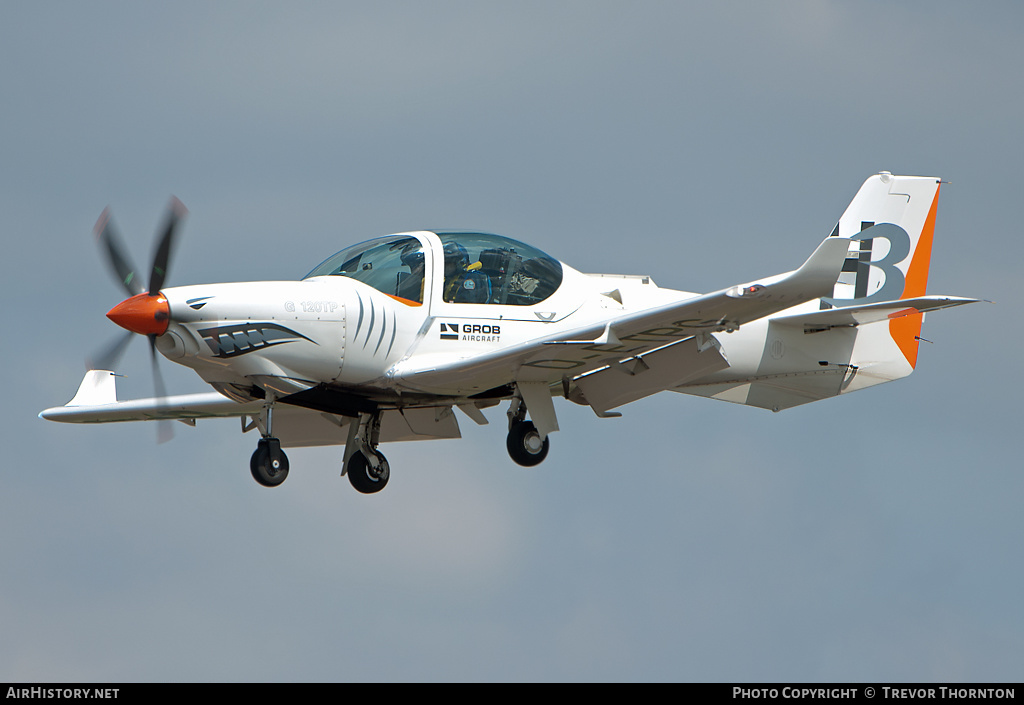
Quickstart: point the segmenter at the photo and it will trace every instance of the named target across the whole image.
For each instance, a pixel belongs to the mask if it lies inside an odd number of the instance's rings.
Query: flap
[[[283,404],[279,404],[274,411],[274,435],[280,439],[282,446],[287,448],[338,445],[344,445],[347,441],[349,426],[356,419]],[[449,406],[384,411],[381,418],[380,441],[384,443],[407,441],[461,438],[457,419]]]
[[[582,391],[587,403],[600,415],[616,407],[679,385],[702,376],[729,367],[728,363],[711,336],[705,336],[709,339],[702,350],[697,338],[693,338],[667,346],[634,358],[627,359],[577,379],[574,384]]]

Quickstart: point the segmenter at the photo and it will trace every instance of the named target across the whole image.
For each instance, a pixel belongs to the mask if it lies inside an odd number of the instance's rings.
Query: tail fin
[[[861,306],[925,296],[940,183],[936,177],[895,176],[885,171],[866,180],[834,229],[832,235],[857,241],[860,247],[848,257],[834,289],[833,297],[822,298],[821,309]],[[916,363],[922,314],[913,314],[892,318],[888,331],[913,369]]]
[[[833,230],[832,235],[860,242],[859,252],[849,256],[832,298],[822,300],[830,306],[860,305],[923,296],[926,288],[940,181],[932,177],[893,176],[886,171],[867,179]]]
[[[728,369],[674,388],[679,391],[777,411],[907,377],[916,365],[921,324],[925,312],[978,301],[959,297],[925,295],[940,182],[937,178],[897,176],[884,172],[867,179],[831,234],[852,241],[848,256],[830,297],[821,299],[820,310],[814,311],[802,306],[768,319],[767,327],[750,326],[751,350],[760,346],[760,354],[744,356],[742,343],[722,340],[723,352],[732,363]]]

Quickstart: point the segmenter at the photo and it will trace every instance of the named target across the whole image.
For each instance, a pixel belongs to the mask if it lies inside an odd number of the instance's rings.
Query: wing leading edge
[[[74,398],[66,406],[47,409],[38,414],[40,418],[67,423],[102,423],[164,419],[177,420],[192,420],[200,418],[239,417],[260,413],[262,402],[237,403],[215,392],[121,401],[117,401],[116,386],[116,374],[106,370],[90,370],[86,374]]]
[[[40,418],[59,422],[83,424],[157,420],[178,420],[192,425],[199,419],[236,417],[241,419],[243,432],[257,428],[255,420],[263,410],[263,401],[238,403],[215,392],[121,401],[117,401],[116,377],[111,371],[90,369],[86,374],[74,398],[66,406],[47,409],[38,414]],[[352,418],[280,403],[274,414],[274,433],[284,447],[344,445]],[[450,406],[386,410],[382,413],[381,440],[385,442],[455,438],[461,437],[457,419]]]

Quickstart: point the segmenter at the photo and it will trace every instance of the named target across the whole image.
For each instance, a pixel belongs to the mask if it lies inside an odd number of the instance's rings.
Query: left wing
[[[48,420],[71,423],[101,423],[165,419],[178,420],[194,420],[199,418],[238,417],[257,414],[262,410],[262,402],[238,403],[215,392],[122,401],[117,401],[116,386],[116,377],[113,372],[105,370],[90,370],[86,374],[74,398],[64,406],[47,409],[40,413],[39,417]]]
[[[167,419],[180,421],[193,425],[197,419],[241,417],[242,432],[256,428],[255,418],[263,411],[263,401],[236,402],[215,392],[122,401],[117,401],[115,374],[105,370],[92,370],[87,372],[75,396],[67,405],[44,410],[38,417],[48,420],[71,423],[103,423]],[[347,441],[348,427],[353,418],[280,403],[275,406],[273,426],[274,434],[284,447],[342,445]],[[381,442],[461,437],[459,426],[450,406],[383,411],[381,425]]]
[[[685,340],[704,334],[697,344],[699,350],[706,350],[712,339],[707,334],[720,331],[732,331],[747,323],[831,293],[847,255],[850,239],[831,237],[822,242],[802,266],[795,271],[626,315],[607,322],[597,323],[559,334],[453,362],[449,357],[425,361],[415,357],[398,363],[392,370],[392,376],[406,388],[433,393],[472,395],[505,385],[511,381],[522,383],[556,383],[567,377],[576,377],[628,359],[639,358]],[[669,384],[647,394],[667,388]]]

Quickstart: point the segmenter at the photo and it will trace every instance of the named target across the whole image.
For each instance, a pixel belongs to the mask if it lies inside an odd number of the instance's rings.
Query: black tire
[[[275,439],[261,439],[256,450],[251,457],[250,464],[251,473],[256,482],[265,487],[277,487],[287,478],[289,470],[289,463],[286,455],[280,448],[279,442]]]
[[[386,486],[390,476],[389,464],[383,454],[375,452],[380,462],[380,466],[376,474],[372,472],[367,457],[361,452],[357,452],[349,459],[346,473],[352,486],[359,492],[365,494],[372,494],[380,491]]]
[[[539,441],[539,435],[534,424],[529,421],[520,421],[513,424],[507,438],[507,450],[513,461],[524,467],[532,467],[537,465],[545,459],[549,450],[549,439],[545,438],[542,445]]]

